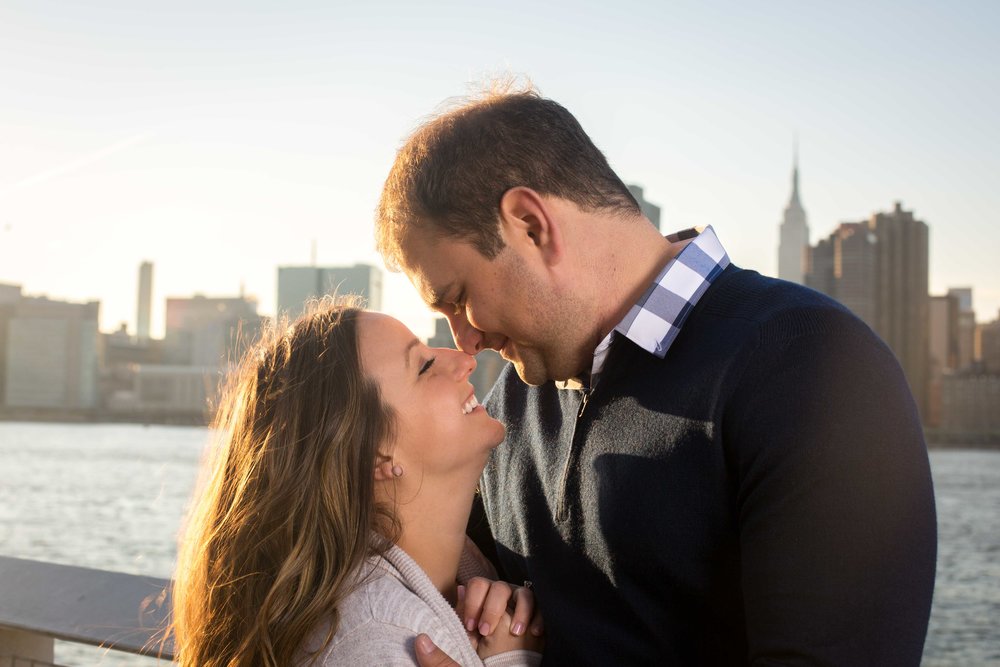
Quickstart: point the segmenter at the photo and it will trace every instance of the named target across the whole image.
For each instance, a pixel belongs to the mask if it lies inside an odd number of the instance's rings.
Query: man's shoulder
[[[730,265],[712,285],[699,304],[715,313],[731,315],[735,317],[747,317],[761,321],[788,311],[803,309],[827,310],[840,313],[846,311],[845,307],[825,294],[803,285],[761,274],[755,271]]]
[[[756,332],[765,340],[773,337],[784,338],[813,333],[853,331],[862,336],[873,336],[869,327],[847,308],[829,296],[803,285],[762,275],[757,272],[730,265],[704,296],[695,312],[713,319],[738,320],[753,324]]]

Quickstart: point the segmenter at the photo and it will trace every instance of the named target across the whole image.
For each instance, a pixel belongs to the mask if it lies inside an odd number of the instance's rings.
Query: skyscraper
[[[165,356],[170,363],[215,368],[237,361],[247,345],[255,339],[260,332],[261,319],[257,312],[257,302],[251,298],[237,297],[216,298],[197,295],[190,298],[167,298],[166,314]]]
[[[798,153],[796,145],[792,179],[792,191],[789,203],[785,209],[783,219],[779,229],[778,278],[803,284],[806,267],[806,258],[809,247],[809,232],[806,213],[800,201],[799,188]]]
[[[1000,314],[998,314],[998,318],[991,322],[983,324],[980,329],[981,343],[980,341],[982,363],[986,372],[990,374],[1000,375]]]
[[[953,372],[958,366],[958,333],[959,299],[950,293],[945,295],[931,296],[929,300],[929,380],[927,413],[924,419],[927,425],[933,427],[940,425],[942,418],[943,381],[945,374]]]
[[[804,281],[807,286],[834,297],[862,319],[869,323],[874,321],[877,308],[875,282],[877,239],[866,223],[843,223],[826,239],[821,240],[808,253]]]
[[[382,273],[378,268],[369,265],[359,264],[349,267],[287,266],[278,268],[278,295],[277,316],[286,315],[293,320],[302,313],[307,302],[331,294],[345,295],[350,294],[360,295],[366,299],[368,308],[378,311],[382,306]]]
[[[929,257],[929,226],[915,218],[912,211],[904,211],[900,202],[896,202],[892,212],[874,214],[868,224],[877,237],[878,259],[878,309],[874,329],[887,342],[901,362],[920,410],[925,412],[928,375]]]
[[[152,292],[153,266],[151,262],[145,261],[140,264],[139,272],[136,329],[137,338],[141,341],[148,340],[150,336],[150,329],[152,302]]]
[[[975,313],[972,306],[972,287],[961,287],[959,288],[949,288],[948,294],[958,298],[958,355],[957,368],[961,370],[971,366],[976,356],[974,351],[976,332],[976,324]]]
[[[901,363],[921,412],[926,416],[929,354],[928,344],[929,308],[928,283],[928,226],[917,219],[898,202],[890,213],[875,213],[867,222],[842,224],[827,240],[811,250],[806,284],[842,302],[874,329],[893,351]]]
[[[642,214],[654,224],[660,230],[660,207],[646,200],[645,201],[643,188],[639,185],[629,184],[627,187],[629,191],[636,200],[640,207]]]
[[[7,354],[7,335],[9,322],[16,312],[16,308],[22,297],[21,286],[8,284],[0,284],[0,406],[6,405],[6,376]]]
[[[51,300],[45,297],[21,297],[8,313],[6,332],[5,405],[10,408],[83,411],[95,408],[98,402],[98,326],[99,302],[73,303]]]

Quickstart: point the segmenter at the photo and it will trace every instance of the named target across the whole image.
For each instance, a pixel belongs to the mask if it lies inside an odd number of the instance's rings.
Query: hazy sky
[[[102,327],[108,331],[124,320],[134,329],[138,263],[155,262],[153,332],[162,332],[164,299],[168,296],[254,294],[263,313],[274,313],[277,265],[307,263],[315,239],[319,264],[381,263],[373,249],[371,213],[399,142],[446,98],[467,92],[468,83],[500,71],[523,74],[575,114],[624,180],[645,186],[647,198],[661,206],[664,229],[713,224],[737,265],[774,273],[778,225],[789,195],[793,135],[799,136],[802,195],[814,243],[842,221],[857,221],[900,200],[931,228],[931,292],[972,285],[979,320],[995,319],[1000,303],[1000,34],[1000,2],[505,2],[478,9],[465,2],[110,2],[94,3],[3,0],[0,4],[0,282],[22,284],[26,292],[71,300],[101,299]],[[429,321],[404,277],[387,279],[386,307],[424,335]]]

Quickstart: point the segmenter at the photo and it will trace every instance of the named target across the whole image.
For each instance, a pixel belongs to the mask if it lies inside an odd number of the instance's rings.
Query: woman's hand
[[[512,616],[505,611],[500,617],[497,628],[487,636],[481,636],[476,649],[480,658],[484,660],[489,657],[502,653],[518,650],[528,650],[542,653],[544,641],[540,636],[536,636],[530,633],[515,635],[508,630],[514,624]]]
[[[494,581],[481,577],[474,577],[468,581],[456,610],[466,630],[471,633],[477,633],[484,638],[490,637],[495,631],[502,627],[506,634],[518,637],[524,636],[527,630],[533,637],[540,637],[543,633],[543,622],[540,613],[536,613],[536,606],[534,596],[530,588],[517,586],[501,581]]]

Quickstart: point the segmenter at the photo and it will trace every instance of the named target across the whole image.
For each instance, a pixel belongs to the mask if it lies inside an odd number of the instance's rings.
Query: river
[[[0,422],[0,554],[137,574],[168,577],[174,564],[176,534],[194,484],[200,456],[210,432],[205,428],[127,425],[81,425]],[[926,667],[1000,665],[1000,451],[933,450],[931,455],[939,522],[939,550],[936,591],[923,663]],[[56,662],[70,666],[157,665],[157,661],[57,641]]]

